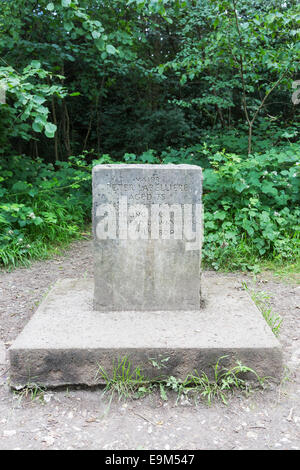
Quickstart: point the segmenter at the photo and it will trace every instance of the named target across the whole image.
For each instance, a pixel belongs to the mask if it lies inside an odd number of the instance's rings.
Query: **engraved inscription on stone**
[[[200,305],[200,271],[202,226],[201,222],[202,208],[201,204],[202,186],[201,167],[188,165],[115,165],[97,165],[93,171],[93,225],[95,256],[95,280],[94,307],[98,310],[179,310],[198,309]]]

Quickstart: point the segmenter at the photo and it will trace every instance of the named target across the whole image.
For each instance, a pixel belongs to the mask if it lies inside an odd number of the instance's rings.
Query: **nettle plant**
[[[273,259],[293,261],[299,254],[299,222],[300,218],[299,201],[299,159],[300,149],[299,144],[292,144],[284,149],[273,149],[263,154],[254,154],[245,158],[236,155],[219,152],[209,157],[211,168],[204,171],[205,238],[204,253],[207,260],[217,269],[225,263],[230,268],[256,269],[255,259],[259,257],[269,257]]]
[[[284,261],[292,262],[299,257],[299,229],[300,211],[299,206],[300,146],[296,143],[274,148],[261,154],[239,155],[224,151],[215,151],[220,145],[208,145],[204,143],[180,149],[168,148],[160,153],[153,150],[148,150],[140,155],[126,153],[123,158],[128,163],[199,164],[203,169],[204,237],[203,254],[204,262],[216,269],[228,269],[259,270],[259,259],[268,259],[279,262]],[[108,155],[104,155],[105,163],[114,163],[113,159]]]

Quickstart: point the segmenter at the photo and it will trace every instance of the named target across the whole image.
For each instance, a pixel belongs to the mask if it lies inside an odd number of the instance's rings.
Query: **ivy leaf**
[[[221,210],[217,211],[216,212],[214,215],[214,217],[215,219],[224,220],[226,216],[226,212],[224,211],[219,211]]]
[[[274,196],[278,194],[278,192],[276,188],[274,188],[273,184],[270,182],[264,181],[261,187],[262,192],[265,194],[269,195]]]
[[[34,68],[39,69],[41,68],[41,62],[36,60],[32,60],[30,64],[30,66]]]
[[[46,100],[46,98],[42,96],[36,95],[35,95],[33,99],[35,103],[37,103],[39,105],[43,104]]]
[[[239,181],[235,183],[234,186],[236,190],[240,193],[246,188],[247,188],[247,184],[246,184],[241,181]]]
[[[64,29],[68,32],[72,30],[74,26],[73,22],[65,22],[64,25]]]

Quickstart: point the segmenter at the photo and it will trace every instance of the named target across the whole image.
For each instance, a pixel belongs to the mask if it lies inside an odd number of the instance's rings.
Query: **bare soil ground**
[[[19,268],[11,272],[0,271],[0,449],[151,449],[189,449],[300,449],[300,287],[293,283],[279,282],[271,276],[259,275],[254,283],[251,277],[240,273],[227,275],[235,278],[238,284],[245,280],[248,285],[271,294],[273,310],[282,316],[283,321],[279,339],[283,347],[286,370],[280,385],[273,384],[266,390],[254,392],[247,397],[238,392],[230,399],[228,407],[216,401],[210,408],[205,402],[196,403],[185,399],[176,403],[176,395],[170,395],[168,402],[163,402],[157,392],[142,399],[122,402],[116,398],[110,403],[100,390],[77,389],[47,390],[44,401],[21,398],[10,389],[8,364],[4,353],[27,322],[50,287],[58,278],[92,277],[93,270],[91,242],[75,242],[64,255],[51,260],[36,262],[29,268]],[[218,273],[208,271],[204,273],[213,282]]]

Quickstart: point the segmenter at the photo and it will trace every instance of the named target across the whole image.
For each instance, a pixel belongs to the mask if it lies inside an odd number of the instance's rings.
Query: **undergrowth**
[[[46,258],[56,253],[75,239],[82,238],[85,234],[87,225],[90,221],[91,191],[90,185],[91,179],[91,169],[83,158],[70,158],[69,162],[58,162],[55,169],[52,164],[46,164],[39,159],[34,161],[24,156],[15,156],[1,163],[0,194],[1,198],[0,207],[0,264],[7,267],[27,264],[31,259]]]

